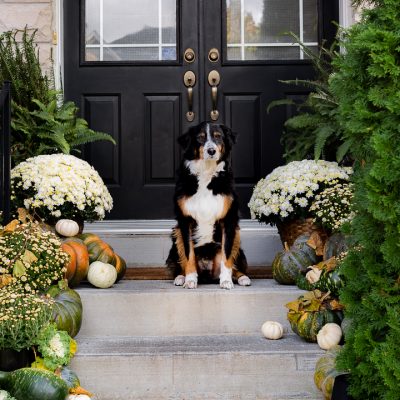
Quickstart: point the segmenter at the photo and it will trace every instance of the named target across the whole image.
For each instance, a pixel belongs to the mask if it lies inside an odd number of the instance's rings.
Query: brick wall
[[[0,33],[12,29],[22,29],[26,26],[37,29],[36,40],[40,48],[40,58],[44,68],[49,68],[50,64],[49,60],[52,53],[53,43],[53,33],[55,30],[55,0],[0,0]]]

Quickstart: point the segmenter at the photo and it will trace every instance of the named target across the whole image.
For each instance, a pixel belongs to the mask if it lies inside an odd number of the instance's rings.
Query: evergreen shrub
[[[355,186],[355,206],[356,216],[351,223],[354,245],[343,265],[342,271],[347,283],[341,294],[341,301],[346,305],[346,316],[353,321],[346,335],[346,343],[338,359],[338,368],[350,371],[350,393],[356,399],[375,399],[398,400],[400,395],[400,358],[398,350],[400,346],[400,2],[396,0],[378,0],[374,9],[365,11],[361,22],[350,29],[345,38],[343,55],[335,61],[337,72],[331,80],[331,88],[339,103],[339,113],[344,129],[344,136],[353,142],[352,154],[356,157],[354,180]]]

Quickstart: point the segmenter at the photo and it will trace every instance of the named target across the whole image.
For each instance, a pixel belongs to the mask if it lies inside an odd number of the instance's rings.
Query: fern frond
[[[296,103],[291,99],[282,99],[280,100],[275,100],[269,103],[269,104],[267,107],[267,112],[268,114],[270,110],[275,107],[283,105],[296,105]]]
[[[335,130],[329,125],[324,125],[324,126],[317,128],[315,132],[316,136],[315,139],[314,152],[314,156],[315,160],[316,160],[320,159],[323,149],[329,137],[335,133]]]
[[[96,141],[108,141],[115,145],[117,143],[116,142],[112,136],[106,133],[98,132],[90,130],[89,131],[85,131],[83,134],[79,135],[73,140],[70,143],[71,148],[73,148]]]

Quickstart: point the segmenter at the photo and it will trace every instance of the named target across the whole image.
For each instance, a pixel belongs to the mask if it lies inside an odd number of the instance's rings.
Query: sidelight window
[[[157,61],[176,60],[177,56],[176,43],[176,14],[176,0],[85,0],[85,61],[89,62],[94,61]]]
[[[226,0],[226,20],[227,56],[228,60],[289,60],[304,59],[305,55],[301,47],[297,43],[293,43],[293,38],[286,33],[294,32],[307,47],[317,50],[318,46],[318,0]]]

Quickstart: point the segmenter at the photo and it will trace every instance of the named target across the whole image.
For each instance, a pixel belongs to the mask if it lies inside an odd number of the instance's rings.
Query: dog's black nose
[[[207,151],[209,155],[213,156],[216,152],[216,150],[212,148],[209,148]]]

